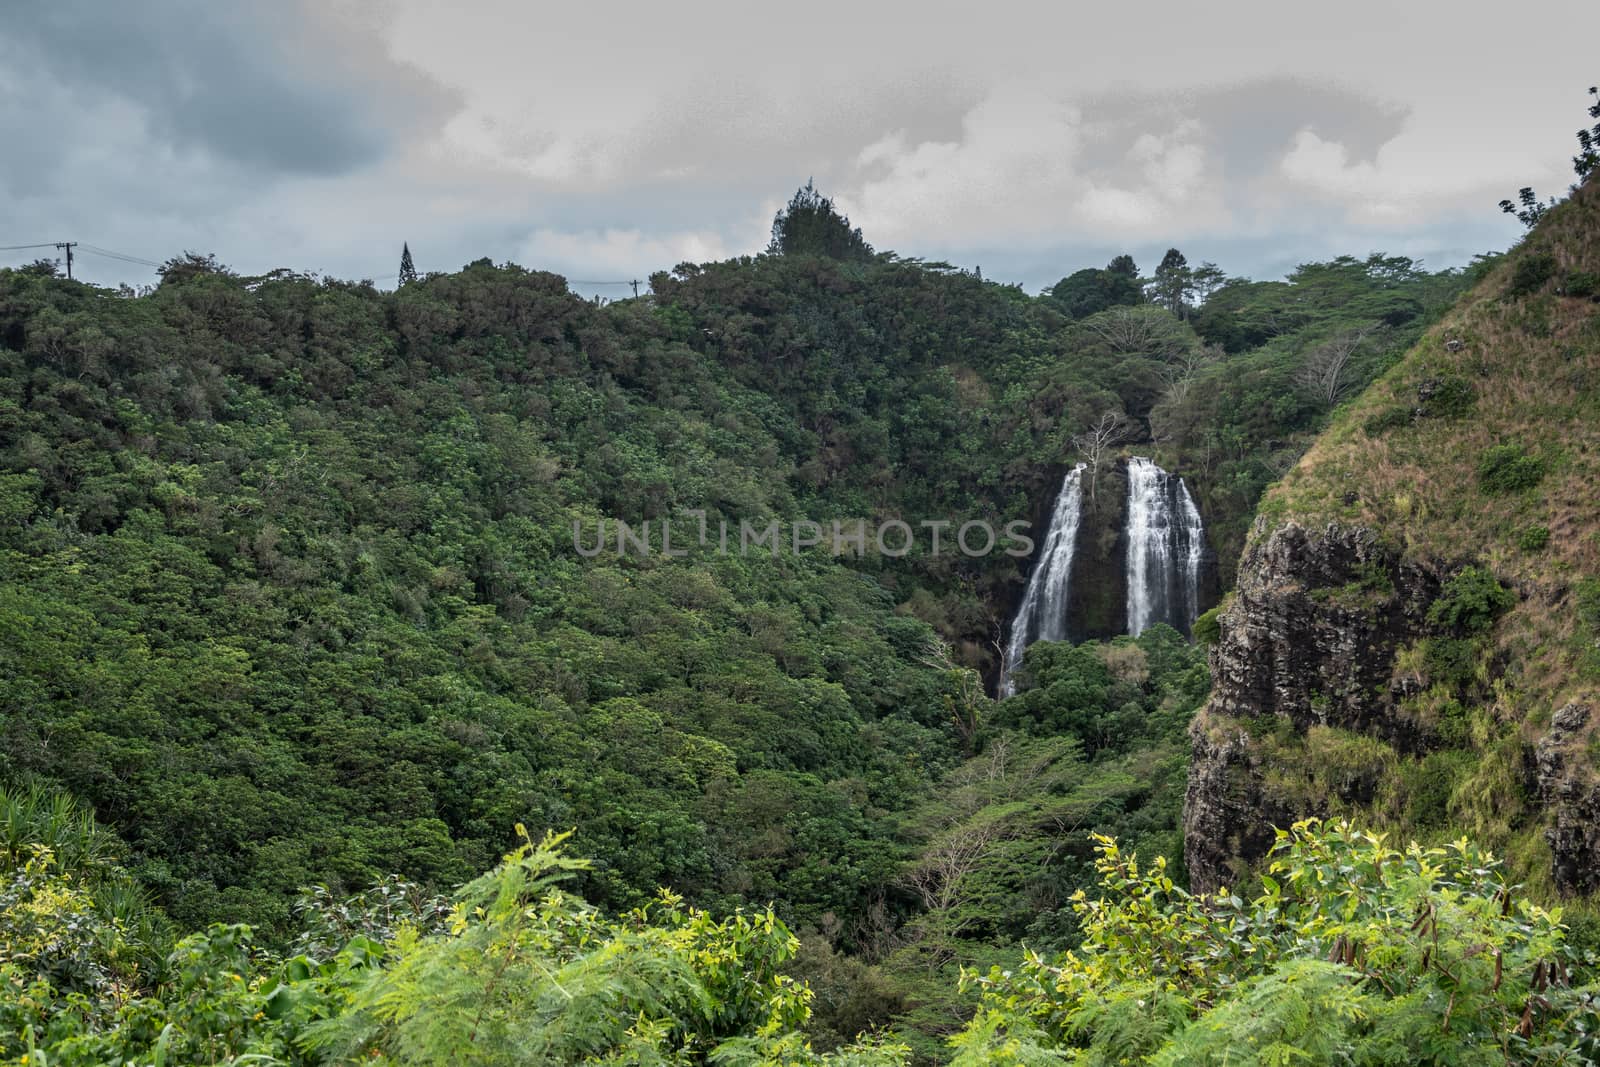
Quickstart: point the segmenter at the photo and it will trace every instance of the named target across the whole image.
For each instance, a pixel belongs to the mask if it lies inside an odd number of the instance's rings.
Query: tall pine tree
[[[767,250],[768,254],[811,254],[846,260],[863,260],[872,258],[873,248],[865,241],[860,229],[851,227],[848,218],[835,210],[832,200],[816,190],[809,179],[807,184],[797,191],[787,206],[775,215],[772,228],[772,238]]]
[[[1187,263],[1186,257],[1176,248],[1169,248],[1146,288],[1152,301],[1181,317],[1185,314],[1189,300],[1195,286],[1192,272]]]
[[[401,287],[416,281],[418,277],[409,248],[408,243],[403,243],[403,249],[398,278],[398,283]]]

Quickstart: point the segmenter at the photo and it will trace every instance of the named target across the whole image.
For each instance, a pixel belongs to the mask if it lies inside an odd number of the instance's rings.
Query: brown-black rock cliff
[[[1406,684],[1394,680],[1395,653],[1426,629],[1426,610],[1438,592],[1439,580],[1431,570],[1404,561],[1369,529],[1331,524],[1315,532],[1291,522],[1252,542],[1240,564],[1238,590],[1220,618],[1220,639],[1210,654],[1214,686],[1210,701],[1191,727],[1192,761],[1185,807],[1186,860],[1193,886],[1204,891],[1228,882],[1271,847],[1274,827],[1315,812],[1298,811],[1263,787],[1261,753],[1252,736],[1276,728],[1302,734],[1315,724],[1372,734],[1402,751],[1415,751],[1426,743],[1423,729],[1395,711]]]
[[[1503,856],[1511,878],[1540,900],[1600,892],[1600,505],[1600,181],[1592,177],[1539,223],[1367,391],[1336,411],[1308,453],[1268,491],[1239,563],[1236,592],[1220,618],[1212,655],[1214,694],[1191,727],[1192,761],[1185,806],[1186,856],[1192,884],[1202,890],[1233,883],[1273,845],[1273,827],[1308,815],[1343,815],[1405,842],[1439,843],[1465,836]]]

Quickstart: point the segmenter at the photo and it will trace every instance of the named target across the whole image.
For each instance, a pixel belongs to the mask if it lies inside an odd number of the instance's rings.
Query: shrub
[[[1469,634],[1483,631],[1500,615],[1516,602],[1515,594],[1504,586],[1489,571],[1470,565],[1447,582],[1440,597],[1430,606],[1427,617],[1430,624]]]
[[[1429,417],[1456,418],[1467,414],[1475,405],[1476,393],[1471,383],[1457,376],[1446,376],[1425,382],[1417,387],[1421,413]]]
[[[1477,642],[1468,639],[1436,637],[1427,640],[1424,645],[1424,666],[1431,682],[1452,687],[1462,686],[1470,682],[1476,674],[1476,665],[1480,650]]]
[[[1462,841],[1440,848],[1390,848],[1384,838],[1341,823],[1307,820],[1279,833],[1254,899],[1224,889],[1209,897],[1191,895],[1176,884],[1160,859],[1144,866],[1107,838],[1097,838],[1099,891],[1073,897],[1085,933],[1082,948],[1050,959],[1031,952],[1017,968],[962,976],[982,994],[974,1021],[954,1040],[956,1067],[1059,1063],[1210,1064],[1550,1063],[1591,1061],[1597,1013],[1580,955],[1566,945],[1560,912],[1548,912],[1517,894],[1494,857]],[[1440,761],[1435,803],[1452,768]]]
[[[1212,646],[1220,641],[1220,622],[1221,606],[1219,605],[1203,613],[1197,618],[1192,626],[1191,631],[1195,640],[1205,646]]]
[[[1395,405],[1384,409],[1367,418],[1363,424],[1364,432],[1370,437],[1376,437],[1388,431],[1409,425],[1412,420],[1412,410],[1404,405]]]
[[[1547,546],[1549,539],[1549,531],[1547,527],[1540,525],[1532,525],[1523,529],[1518,536],[1517,544],[1520,549],[1526,552],[1536,552],[1541,551]]]
[[[1519,298],[1532,294],[1541,288],[1554,273],[1556,264],[1553,256],[1548,253],[1532,253],[1521,258],[1514,269],[1511,283],[1508,288],[1507,295],[1514,298]]]
[[[1480,457],[1477,471],[1480,488],[1489,495],[1503,495],[1530,489],[1541,481],[1545,473],[1543,461],[1539,457],[1529,456],[1519,445],[1496,445],[1485,450]]]
[[[1397,403],[1373,414],[1365,422],[1363,427],[1368,436],[1377,436],[1389,430],[1407,425],[1420,417],[1441,418],[1458,418],[1468,413],[1476,403],[1476,392],[1471,383],[1458,376],[1429,377],[1416,385],[1417,403],[1415,407]]]
[[[1600,274],[1582,271],[1572,271],[1567,276],[1562,286],[1563,295],[1576,298],[1591,298],[1600,297]]]
[[[1475,759],[1474,754],[1456,748],[1430,753],[1419,760],[1407,761],[1401,766],[1401,776],[1405,785],[1406,809],[1414,825],[1424,828],[1442,828],[1449,825],[1449,801],[1456,787]],[[1464,735],[1463,723],[1465,716],[1459,704],[1451,700],[1446,718],[1442,722],[1442,738],[1449,744],[1455,736]]]

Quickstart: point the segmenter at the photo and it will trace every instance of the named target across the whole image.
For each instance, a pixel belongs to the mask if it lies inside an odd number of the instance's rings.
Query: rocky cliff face
[[[1331,524],[1316,533],[1291,522],[1263,537],[1259,528],[1241,563],[1237,593],[1220,619],[1221,637],[1212,652],[1213,696],[1191,728],[1193,752],[1185,809],[1186,859],[1193,887],[1205,891],[1230,882],[1274,843],[1273,827],[1316,812],[1294,810],[1267,790],[1256,734],[1288,729],[1302,734],[1314,725],[1333,726],[1378,737],[1401,751],[1416,751],[1427,745],[1427,730],[1395,709],[1412,682],[1394,671],[1396,653],[1426,630],[1426,610],[1440,589],[1434,571],[1405,561],[1367,529]]]
[[[1600,465],[1600,181],[1593,177],[1558,206],[1362,396],[1341,408],[1306,456],[1269,491],[1238,568],[1238,592],[1225,613],[1213,657],[1214,696],[1192,726],[1193,756],[1185,816],[1190,879],[1201,890],[1232,882],[1273,843],[1272,825],[1313,814],[1345,815],[1404,840],[1439,842],[1465,835],[1505,857],[1509,874],[1537,897],[1600,893],[1600,512],[1593,506]]]
[[[1532,786],[1541,801],[1551,809],[1551,823],[1544,834],[1552,853],[1553,876],[1558,887],[1567,892],[1592,893],[1600,888],[1600,784],[1595,781],[1592,758],[1586,751],[1593,719],[1589,705],[1573,702],[1556,711],[1549,730],[1533,748]]]
[[[1420,564],[1383,547],[1371,529],[1330,524],[1315,533],[1291,521],[1267,534],[1259,528],[1241,563],[1239,590],[1220,620],[1221,636],[1210,657],[1215,690],[1191,728],[1192,758],[1184,814],[1186,860],[1193,888],[1201,892],[1236,883],[1275,843],[1274,828],[1304,817],[1368,804],[1380,787],[1379,777],[1446,747],[1451,741],[1413,711],[1426,679],[1401,663],[1401,651],[1439,632],[1426,617],[1452,567]],[[1545,727],[1508,724],[1523,765],[1515,776],[1526,807],[1517,820],[1544,840],[1551,886],[1562,895],[1600,893],[1600,780],[1593,748],[1600,724],[1589,703],[1574,701],[1558,709]],[[1272,739],[1302,739],[1318,727],[1331,727],[1377,740],[1394,761],[1336,770],[1315,766],[1316,752],[1301,749],[1286,763]],[[1490,689],[1501,665],[1486,665]],[[1527,595],[1552,596],[1550,589],[1529,588]]]

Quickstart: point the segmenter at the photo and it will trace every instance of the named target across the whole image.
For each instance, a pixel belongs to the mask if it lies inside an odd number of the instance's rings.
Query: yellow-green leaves
[[[1172,885],[1159,863],[1144,871],[1110,839],[1096,837],[1102,896],[1076,898],[1086,940],[1081,950],[1050,961],[1029,954],[1018,971],[968,977],[984,994],[973,1026],[956,1042],[962,1063],[1027,1062],[1018,1049],[1060,1055],[1076,1050],[1090,1063],[1276,1065],[1295,1063],[1554,1063],[1594,1055],[1595,1009],[1586,963],[1565,947],[1559,915],[1516,898],[1494,857],[1462,840],[1442,849],[1390,848],[1384,837],[1343,822],[1307,820],[1279,832],[1258,897],[1247,903],[1229,889],[1197,898]]]

